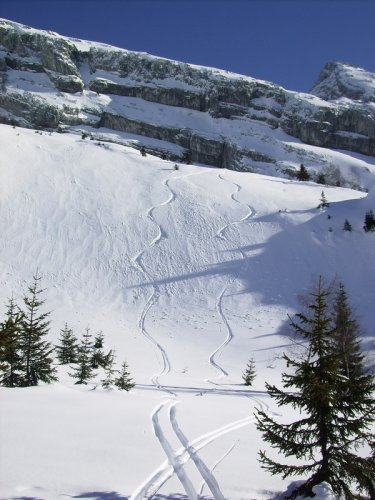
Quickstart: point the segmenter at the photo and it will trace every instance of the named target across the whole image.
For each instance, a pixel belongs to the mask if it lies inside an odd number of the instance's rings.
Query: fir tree
[[[326,185],[326,178],[324,173],[322,172],[320,172],[317,177],[317,183],[319,184]]]
[[[335,331],[334,338],[337,354],[338,352],[340,367],[340,373],[349,379],[356,379],[361,377],[364,373],[364,356],[361,351],[359,338],[360,330],[359,324],[353,313],[349,304],[348,297],[343,283],[339,283],[338,289],[335,295],[334,308],[334,315]]]
[[[252,386],[252,384],[256,376],[255,363],[254,359],[252,358],[251,358],[248,363],[245,372],[244,372],[242,377],[244,381],[244,385],[248,386]]]
[[[92,364],[92,336],[88,327],[82,339],[78,350],[78,354],[77,365],[72,373],[69,373],[70,376],[77,379],[76,384],[87,384],[95,375]]]
[[[55,349],[57,354],[57,358],[61,364],[69,364],[77,362],[78,352],[78,339],[74,335],[72,329],[68,328],[67,322],[65,323],[64,329],[61,330],[60,337],[60,344],[55,346]]]
[[[294,360],[284,354],[287,365],[293,369],[293,373],[282,373],[284,391],[267,383],[267,389],[270,396],[276,399],[279,406],[290,405],[304,415],[300,419],[289,424],[278,423],[263,411],[257,411],[257,427],[263,434],[265,440],[287,457],[293,456],[297,459],[306,461],[300,465],[290,465],[279,463],[268,457],[264,452],[260,452],[260,460],[262,467],[267,469],[273,474],[280,474],[285,478],[293,475],[310,474],[309,479],[295,490],[289,498],[293,499],[297,496],[314,496],[311,488],[324,481],[329,483],[334,491],[340,498],[355,499],[350,489],[354,482],[360,490],[371,491],[371,478],[375,477],[375,466],[371,460],[359,457],[354,453],[362,443],[373,439],[369,430],[374,420],[373,410],[375,402],[373,395],[374,385],[373,380],[368,379],[366,391],[361,393],[351,390],[348,379],[340,374],[341,365],[334,340],[336,329],[330,310],[331,295],[325,288],[321,277],[317,287],[312,293],[306,314],[297,314],[295,321],[291,319],[291,325],[295,332],[307,341],[306,355],[302,359]]]
[[[21,386],[23,381],[22,372],[22,358],[19,345],[20,341],[21,323],[22,316],[19,311],[17,311],[13,298],[11,298],[8,304],[4,322],[0,324],[0,372],[2,372],[0,378],[2,385],[9,387],[14,387]]]
[[[343,225],[343,230],[346,231],[350,232],[352,231],[352,227],[348,220],[349,219],[345,219],[344,226]]]
[[[105,353],[103,349],[104,341],[104,336],[102,332],[98,332],[100,333],[95,337],[93,346],[91,359],[92,367],[96,369],[100,367],[105,368],[110,361],[112,355],[111,351]]]
[[[306,181],[310,180],[310,175],[307,170],[305,166],[302,164],[301,163],[300,168],[297,174],[297,179],[301,181]]]
[[[188,148],[184,153],[182,159],[183,162],[187,164],[191,164],[192,162],[192,154],[190,150]]]
[[[105,368],[105,377],[102,381],[102,386],[106,388],[108,388],[114,385],[115,385],[115,375],[117,372],[117,370],[115,370],[114,365],[115,353],[112,351],[110,351],[110,358],[109,358]]]
[[[128,391],[132,389],[135,385],[132,378],[131,378],[128,370],[128,366],[126,361],[124,361],[119,372],[119,376],[115,379],[115,384],[119,389]]]
[[[144,146],[143,145],[140,149],[140,153],[144,158],[147,154],[146,153],[146,150]]]
[[[366,212],[364,224],[363,228],[365,231],[366,232],[371,232],[375,231],[375,219],[374,214],[372,210],[368,210],[370,211]]]
[[[22,360],[24,373],[23,378],[23,386],[30,386],[38,385],[39,381],[47,383],[57,380],[55,373],[57,372],[53,366],[53,348],[51,344],[43,339],[49,334],[49,312],[41,314],[40,309],[43,305],[45,301],[39,297],[45,291],[40,288],[40,278],[37,273],[34,277],[33,282],[28,288],[28,293],[23,297],[24,306],[21,323],[22,331],[20,339],[20,347],[22,354]]]
[[[318,208],[325,208],[329,207],[329,203],[328,202],[325,194],[323,190],[321,193],[320,204],[319,203]]]

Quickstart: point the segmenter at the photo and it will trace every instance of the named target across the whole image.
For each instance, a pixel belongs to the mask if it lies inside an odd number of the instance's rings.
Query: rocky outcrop
[[[217,166],[240,169],[263,164],[276,165],[279,153],[288,149],[273,131],[282,131],[308,144],[330,148],[346,149],[369,155],[375,155],[375,76],[358,68],[338,63],[330,63],[324,69],[310,95],[288,91],[277,85],[215,69],[196,66],[89,42],[64,38],[54,33],[40,31],[0,19],[0,91],[1,120],[14,122],[31,127],[88,126],[134,134],[141,138],[152,138],[190,150],[193,161]]]

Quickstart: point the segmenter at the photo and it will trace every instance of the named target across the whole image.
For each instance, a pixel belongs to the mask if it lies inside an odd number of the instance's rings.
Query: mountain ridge
[[[326,149],[340,149],[375,156],[375,105],[370,94],[366,102],[343,99],[326,100],[318,96],[331,97],[324,93],[322,83],[315,85],[311,94],[288,91],[276,84],[216,69],[193,65],[93,42],[88,42],[30,28],[4,20],[0,20],[0,48],[1,90],[0,95],[1,121],[27,127],[83,131],[101,135],[102,139],[121,141],[139,148],[143,146],[155,155],[165,155],[172,160],[180,160],[188,150],[194,162],[238,170],[245,170],[286,177],[303,163],[314,172],[328,167],[319,151],[314,156],[305,145]],[[329,63],[325,70],[325,81],[329,80],[328,68],[345,71],[348,66]],[[366,76],[375,82],[375,75],[367,72]]]

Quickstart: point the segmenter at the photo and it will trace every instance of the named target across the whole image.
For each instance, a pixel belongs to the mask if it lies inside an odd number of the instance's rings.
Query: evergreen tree
[[[320,204],[319,203],[318,208],[325,208],[329,207],[329,203],[328,202],[325,194],[323,190],[321,193]]]
[[[112,351],[105,353],[103,349],[104,341],[104,336],[102,332],[98,332],[100,333],[95,337],[93,346],[91,359],[92,367],[96,369],[100,367],[105,368],[110,361],[112,355]]]
[[[256,376],[255,363],[254,359],[252,358],[251,358],[248,363],[245,371],[243,374],[244,385],[249,386],[251,386]]]
[[[287,365],[293,369],[294,373],[282,373],[284,391],[267,383],[267,389],[270,396],[276,399],[279,406],[290,405],[304,415],[300,419],[289,424],[278,423],[263,411],[257,411],[257,427],[263,434],[264,439],[286,456],[306,461],[300,465],[288,465],[277,462],[269,458],[264,452],[260,452],[260,463],[273,474],[281,474],[284,478],[294,475],[311,474],[308,480],[294,490],[289,498],[293,499],[297,496],[314,496],[311,488],[324,481],[329,483],[336,494],[343,499],[354,499],[351,489],[352,484],[356,484],[360,490],[371,491],[371,478],[375,477],[375,467],[371,459],[360,458],[354,453],[364,441],[371,441],[373,437],[369,430],[375,418],[373,412],[375,401],[373,394],[374,381],[368,377],[366,391],[353,391],[348,380],[340,374],[341,366],[334,341],[336,329],[330,310],[330,292],[326,290],[320,277],[317,288],[311,293],[306,314],[297,314],[295,321],[291,320],[292,329],[307,341],[306,355],[301,359],[294,360],[284,354]]]
[[[20,341],[21,323],[22,316],[16,307],[13,297],[9,302],[4,322],[0,324],[0,373],[1,384],[8,387],[14,387],[21,386],[23,381],[22,374],[22,359],[19,345]]]
[[[96,375],[94,372],[91,361],[92,357],[92,346],[93,348],[92,336],[88,327],[85,334],[84,334],[79,347],[78,352],[77,366],[74,368],[73,372],[69,374],[72,377],[77,379],[76,384],[86,384]]]
[[[146,150],[144,146],[143,145],[140,149],[140,153],[144,158],[147,154],[146,153]]]
[[[61,364],[69,364],[77,362],[78,352],[78,339],[74,335],[72,329],[69,328],[66,322],[64,328],[60,331],[60,344],[55,346],[55,350],[57,354],[57,358]]]
[[[297,179],[301,181],[306,181],[310,180],[310,175],[307,170],[305,166],[302,164],[301,163],[300,168],[297,174]]]
[[[348,220],[349,219],[345,219],[344,225],[343,228],[344,231],[348,231],[350,232],[352,231],[352,227]]]
[[[114,385],[115,385],[115,375],[117,372],[117,370],[115,370],[114,365],[115,353],[112,351],[110,351],[110,357],[105,368],[105,377],[102,381],[102,386],[106,388],[108,388]]]
[[[349,379],[360,379],[364,372],[364,356],[361,351],[359,338],[360,330],[359,324],[350,307],[347,294],[345,289],[343,283],[339,283],[338,289],[335,296],[334,307],[334,317],[335,329],[334,340],[339,358],[340,368],[340,373]]]
[[[374,214],[372,210],[368,210],[370,211],[366,212],[364,225],[363,228],[365,231],[366,232],[371,232],[375,231],[375,219]]]
[[[132,378],[131,378],[128,370],[128,366],[126,361],[124,361],[119,372],[119,376],[115,379],[115,384],[119,389],[128,391],[132,389],[135,385]]]
[[[51,344],[43,339],[49,334],[49,322],[48,318],[50,313],[41,313],[40,309],[43,305],[45,301],[39,297],[45,291],[40,288],[40,282],[41,278],[36,274],[33,279],[33,283],[28,288],[28,293],[23,297],[24,306],[21,323],[22,331],[20,339],[20,347],[22,354],[22,360],[24,373],[23,378],[23,386],[30,386],[38,385],[39,381],[47,383],[57,380],[55,373],[57,372],[53,366],[53,348]]]
[[[191,164],[192,162],[192,154],[190,150],[188,148],[184,153],[182,159],[183,162],[187,164]]]
[[[322,172],[320,172],[317,177],[317,183],[319,184],[326,185],[326,178],[324,173]]]

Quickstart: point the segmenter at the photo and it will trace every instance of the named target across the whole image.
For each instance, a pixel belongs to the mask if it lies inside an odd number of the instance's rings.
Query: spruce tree
[[[78,354],[78,339],[74,335],[72,329],[68,328],[67,322],[64,327],[60,333],[60,344],[55,346],[55,350],[57,354],[58,361],[62,364],[69,364],[77,362]]]
[[[327,208],[329,207],[329,203],[324,192],[324,191],[321,192],[320,205],[319,203],[318,208]]]
[[[352,231],[352,227],[348,220],[349,219],[345,219],[344,226],[343,225],[343,230],[346,231],[350,232]]]
[[[103,349],[104,341],[104,336],[102,332],[98,332],[100,333],[95,337],[93,346],[91,359],[92,367],[96,369],[100,367],[105,368],[110,361],[112,355],[111,351],[105,353]]]
[[[102,381],[102,386],[106,388],[110,388],[111,386],[115,385],[115,375],[117,372],[117,370],[115,370],[114,365],[115,353],[112,351],[110,351],[110,357],[105,368],[105,377]]]
[[[305,166],[302,164],[301,163],[300,168],[297,174],[297,179],[301,181],[306,181],[310,180],[310,175],[307,170]]]
[[[316,288],[311,294],[307,314],[298,313],[295,320],[291,320],[291,328],[307,341],[307,349],[303,359],[295,360],[284,354],[284,358],[292,373],[282,373],[283,391],[274,386],[267,384],[267,389],[270,396],[276,400],[279,406],[289,405],[304,415],[300,419],[288,424],[278,423],[262,410],[257,413],[257,427],[262,433],[265,440],[287,457],[293,456],[297,459],[305,461],[300,465],[290,465],[277,462],[261,451],[260,460],[262,467],[274,474],[280,474],[285,478],[293,475],[310,474],[306,482],[294,490],[289,498],[293,499],[297,496],[314,496],[312,488],[323,481],[329,483],[337,496],[344,499],[355,499],[351,490],[352,484],[357,484],[359,490],[370,491],[371,485],[371,478],[375,477],[375,466],[371,460],[359,457],[354,453],[362,443],[374,439],[370,431],[374,418],[373,412],[375,401],[373,394],[374,386],[373,380],[369,377],[365,392],[353,391],[346,377],[341,376],[340,360],[334,340],[336,329],[332,315],[330,304],[332,298],[321,277]]]
[[[82,384],[86,385],[96,375],[92,366],[92,346],[93,348],[92,337],[89,328],[87,328],[85,334],[84,333],[78,350],[78,354],[77,365],[69,375],[74,378],[77,379],[76,384]]]
[[[128,391],[132,389],[135,385],[134,381],[133,380],[130,376],[127,363],[128,362],[124,361],[119,372],[119,376],[115,379],[115,384],[119,389]]]
[[[45,291],[40,288],[40,282],[41,278],[36,274],[33,279],[33,283],[28,288],[28,293],[23,297],[24,306],[21,323],[22,331],[20,339],[20,349],[22,354],[23,372],[23,386],[30,386],[38,385],[39,381],[47,383],[57,380],[55,373],[57,372],[53,366],[53,348],[51,344],[44,339],[49,334],[49,312],[41,313],[40,309],[46,302],[39,296]]]
[[[23,381],[22,372],[22,358],[20,350],[20,341],[21,323],[22,315],[17,309],[13,298],[11,298],[8,304],[5,319],[0,325],[0,380],[2,385],[8,387],[14,387],[21,386]]]
[[[255,362],[253,358],[251,358],[248,363],[244,373],[242,377],[244,381],[244,385],[248,386],[252,386],[252,384],[256,376],[255,366]]]
[[[334,311],[334,319],[335,327],[334,340],[337,353],[339,357],[340,369],[340,374],[350,379],[356,379],[364,374],[365,369],[364,364],[364,356],[360,348],[360,342],[359,338],[360,330],[360,326],[351,309],[346,291],[343,283],[339,283],[338,290],[336,291],[333,309]]]
[[[365,231],[366,232],[371,232],[375,231],[375,219],[374,214],[372,210],[368,210],[365,215],[365,219],[363,228]]]

